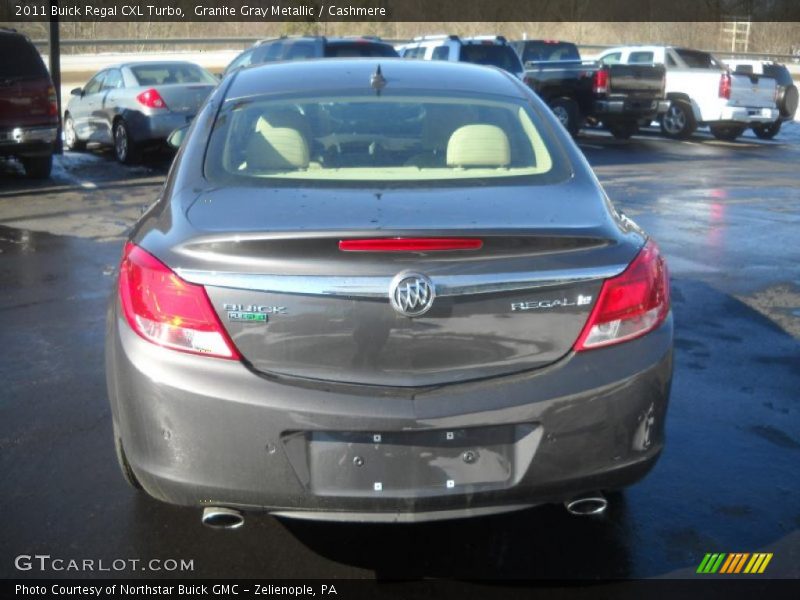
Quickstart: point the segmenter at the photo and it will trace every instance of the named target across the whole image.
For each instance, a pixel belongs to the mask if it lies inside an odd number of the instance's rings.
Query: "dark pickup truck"
[[[606,64],[581,59],[577,46],[569,42],[542,40],[525,40],[510,42],[524,64],[524,80],[550,107],[568,131],[575,137],[585,122],[604,125],[617,139],[627,139],[637,132],[640,124],[654,120],[668,109],[669,103],[665,98],[665,70],[663,66],[651,64]]]

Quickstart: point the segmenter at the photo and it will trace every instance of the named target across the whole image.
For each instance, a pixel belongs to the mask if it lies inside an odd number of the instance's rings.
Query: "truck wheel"
[[[697,125],[692,109],[691,104],[685,100],[672,100],[667,111],[661,118],[661,132],[668,137],[679,139],[684,139],[689,138],[696,129]]]
[[[551,102],[550,107],[553,112],[559,121],[572,137],[576,137],[580,129],[579,111],[577,105],[573,100],[566,98],[560,98]]]
[[[774,121],[776,122],[763,125],[757,125],[752,128],[755,135],[760,139],[770,140],[780,132],[782,123],[781,121]]]
[[[622,140],[628,140],[639,131],[639,126],[637,122],[620,122],[618,123],[612,123],[607,125],[607,128],[613,136],[614,138]]]
[[[746,127],[731,125],[724,126],[710,126],[710,130],[713,136],[717,139],[725,141],[735,141],[744,131]]]
[[[50,176],[52,168],[52,155],[47,156],[27,157],[21,158],[27,177],[34,179],[45,179]]]

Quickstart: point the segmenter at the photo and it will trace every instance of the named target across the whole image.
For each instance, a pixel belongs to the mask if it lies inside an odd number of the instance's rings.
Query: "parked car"
[[[53,155],[58,134],[59,116],[56,93],[48,71],[39,53],[28,38],[12,29],[0,28],[0,158],[16,158],[21,161],[28,177],[40,179],[50,177]]]
[[[354,37],[298,36],[294,37],[283,36],[257,42],[254,46],[244,51],[229,64],[224,73],[226,75],[234,70],[256,64],[287,60],[303,60],[315,58],[391,57],[398,57],[397,53],[392,45],[382,41],[377,37],[368,36]]]
[[[573,136],[577,135],[586,120],[601,123],[618,139],[628,139],[638,131],[640,122],[650,122],[666,112],[670,104],[665,98],[665,70],[663,66],[651,64],[619,64],[605,65],[589,60],[582,60],[577,46],[570,42],[547,40],[521,40],[510,43],[523,60],[525,69],[524,81],[550,106],[562,124]]]
[[[654,63],[666,66],[666,94],[670,102],[669,110],[661,117],[661,130],[665,135],[675,138],[688,138],[699,126],[706,125],[717,139],[733,141],[750,126],[773,123],[779,116],[775,103],[776,81],[769,77],[731,72],[710,53],[690,49],[667,46],[629,46],[604,50],[597,59],[604,64],[623,64]]]
[[[786,66],[772,61],[764,61],[748,59],[731,59],[724,62],[737,73],[764,75],[775,79],[777,84],[776,104],[779,111],[779,116],[777,120],[771,123],[754,125],[752,129],[756,136],[762,139],[771,139],[779,133],[783,122],[793,120],[798,106],[798,89],[795,85],[791,74]]]
[[[454,35],[430,35],[416,37],[409,43],[401,46],[400,54],[404,58],[411,58],[427,60],[439,60],[464,62],[497,67],[509,72],[521,78],[523,73],[522,65],[518,57],[503,36],[487,36],[461,37]]]
[[[361,59],[267,64],[239,70],[216,89],[188,131],[159,198],[135,225],[124,249],[106,331],[107,380],[119,463],[127,481],[163,501],[202,508],[206,525],[238,527],[248,509],[299,518],[396,522],[474,516],[564,500],[574,513],[602,513],[607,501],[601,491],[628,486],[650,471],[661,451],[672,369],[673,330],[666,265],[654,241],[612,207],[579,149],[543,102],[517,78],[500,70],[453,62]]]
[[[182,61],[133,62],[114,65],[100,71],[83,87],[73,89],[64,114],[64,140],[67,148],[76,151],[84,149],[87,143],[96,143],[113,146],[115,156],[119,162],[128,164],[137,162],[144,150],[164,143],[172,131],[190,122],[218,81],[212,74],[196,64]]]

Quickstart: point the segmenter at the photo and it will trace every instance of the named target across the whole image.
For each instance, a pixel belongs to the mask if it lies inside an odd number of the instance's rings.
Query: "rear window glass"
[[[249,180],[403,182],[496,179],[524,176],[550,181],[562,179],[569,170],[564,159],[556,160],[553,148],[559,148],[541,126],[540,119],[529,105],[521,100],[502,101],[487,97],[447,97],[416,95],[387,97],[385,93],[380,96],[315,97],[283,99],[262,98],[228,101],[221,110],[212,132],[206,160],[206,175],[213,181]]]
[[[523,47],[522,56],[523,62],[534,61],[551,61],[580,60],[580,56],[577,48],[573,43],[559,42],[526,42]]]
[[[398,55],[394,48],[388,44],[364,42],[357,42],[330,43],[326,45],[325,52],[325,56],[330,58],[341,57],[397,57]]]
[[[21,36],[17,35],[0,34],[0,81],[11,79],[29,79],[45,77],[49,77],[47,70],[36,48]]]
[[[518,56],[511,46],[490,44],[466,44],[461,46],[460,57],[460,61],[483,65],[495,66],[515,74],[523,70]]]
[[[200,83],[216,85],[217,81],[212,75],[197,65],[169,63],[152,63],[129,67],[140,86],[157,85],[182,84]]]
[[[722,65],[709,53],[691,50],[681,49],[676,49],[675,51],[678,55],[686,64],[689,68],[710,69],[708,68],[723,69]]]

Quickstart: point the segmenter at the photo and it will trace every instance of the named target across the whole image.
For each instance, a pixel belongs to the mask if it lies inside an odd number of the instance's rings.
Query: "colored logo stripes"
[[[767,566],[773,557],[773,553],[732,553],[728,554],[724,553],[706,553],[696,572],[702,574],[738,574],[742,573],[749,574],[759,574],[764,572]]]

